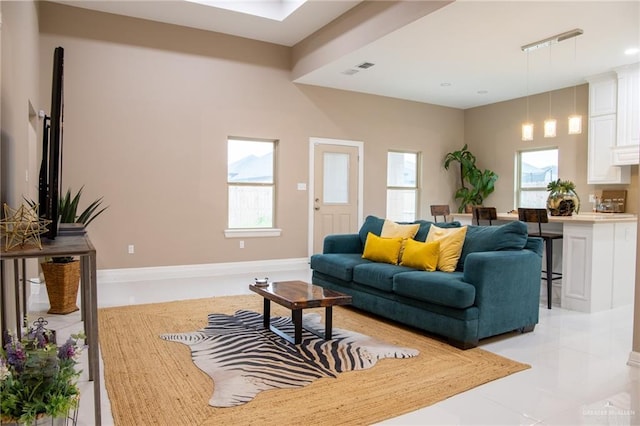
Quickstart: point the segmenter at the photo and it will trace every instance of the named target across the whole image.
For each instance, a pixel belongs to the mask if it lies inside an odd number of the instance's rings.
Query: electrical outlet
[[[129,244],[131,245],[128,245],[128,254],[134,254],[135,252],[135,248],[133,244]]]
[[[239,243],[239,248],[242,249],[245,247],[244,240],[240,240]]]
[[[590,203],[594,203],[596,202],[595,195],[593,194],[589,194],[589,201]]]

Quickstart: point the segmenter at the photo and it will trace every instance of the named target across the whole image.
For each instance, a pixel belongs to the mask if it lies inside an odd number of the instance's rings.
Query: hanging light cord
[[[549,82],[551,83],[549,89],[549,119],[551,119],[551,106],[552,86],[553,77],[552,68],[552,63],[551,46],[549,46]]]
[[[527,124],[529,121],[529,94],[530,90],[529,83],[529,51],[527,51],[526,60],[527,76],[526,93],[527,91],[526,104],[526,116]]]
[[[574,69],[577,69],[577,40],[578,39],[574,38]],[[574,115],[577,115],[576,106],[576,92],[577,78],[574,84],[574,90],[573,105]]]

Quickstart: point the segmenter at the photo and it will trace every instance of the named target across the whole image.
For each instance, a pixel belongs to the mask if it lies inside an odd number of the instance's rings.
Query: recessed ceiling
[[[464,109],[585,83],[585,77],[609,71],[615,68],[640,61],[639,52],[625,55],[625,50],[640,47],[640,1],[530,1],[456,1],[335,60],[320,65],[294,81],[300,83],[380,95]],[[186,1],[140,1],[59,1],[68,5],[213,31],[289,46],[293,46],[357,5],[360,1],[309,0],[297,8],[281,21]],[[577,37],[526,53],[521,51],[521,46],[579,27],[585,32]],[[252,0],[244,3],[277,3],[281,7],[281,0]],[[376,64],[366,69],[358,67],[364,62]]]
[[[217,8],[224,9],[259,17],[282,21],[292,14],[296,10],[306,2],[306,0],[261,0],[245,1],[241,0],[231,1],[199,0],[185,0],[195,3]]]
[[[265,0],[250,0],[246,1],[234,0],[211,1],[205,0],[199,2],[183,0],[132,0],[128,1],[116,0],[52,0],[57,3],[99,11],[227,34],[288,46],[292,46],[357,5],[361,0],[309,0],[301,4],[297,1]],[[282,13],[282,3],[295,3],[299,6],[282,19],[260,16]],[[220,7],[220,3],[225,3],[224,7]]]

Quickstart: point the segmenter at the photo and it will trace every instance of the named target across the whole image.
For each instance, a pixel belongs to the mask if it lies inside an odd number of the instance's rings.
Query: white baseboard
[[[629,356],[629,358],[627,364],[628,365],[633,367],[640,368],[640,352],[636,352],[632,351]]]
[[[169,266],[97,270],[97,282],[101,284],[168,279],[205,277],[244,273],[251,273],[262,274],[274,271],[309,270],[309,258],[291,258],[289,259],[282,259],[223,263]]]

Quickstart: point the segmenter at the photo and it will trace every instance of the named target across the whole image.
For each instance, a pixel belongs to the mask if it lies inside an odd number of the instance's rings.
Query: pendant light
[[[529,89],[528,85],[529,79],[529,68],[528,55],[530,51],[539,49],[549,47],[549,59],[550,65],[549,70],[550,82],[551,80],[551,46],[554,44],[583,34],[583,29],[577,28],[525,45],[521,46],[521,50],[527,53],[527,122],[523,123],[522,128],[522,140],[525,141],[533,140],[533,125],[529,120]],[[549,90],[549,117],[544,123],[544,138],[556,137],[556,127],[557,121],[551,117],[551,90]],[[574,134],[581,133],[581,116],[575,114],[575,85],[574,88],[574,114],[569,117],[569,133]],[[575,44],[574,46],[574,57],[575,55]]]
[[[527,91],[526,100],[526,121],[522,125],[522,138],[521,136],[522,141],[533,141],[533,135],[534,125],[530,122],[529,117],[529,51],[527,51],[526,64],[527,62],[526,79],[526,93]]]
[[[573,103],[573,114],[568,117],[568,135],[582,134],[582,116],[577,114],[576,107],[576,84],[574,84]],[[574,66],[577,70],[577,40],[578,39],[574,38]]]

